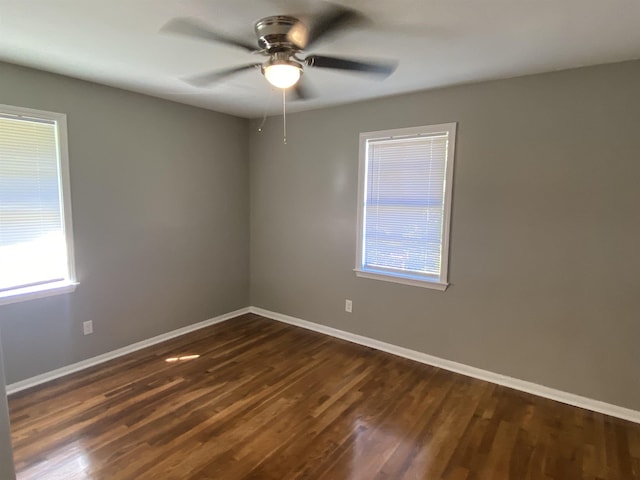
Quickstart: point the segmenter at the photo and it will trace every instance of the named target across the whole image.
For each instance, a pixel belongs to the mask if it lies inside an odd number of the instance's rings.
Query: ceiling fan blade
[[[181,35],[199,39],[221,43],[241,48],[252,53],[257,50],[256,46],[241,41],[213,31],[209,26],[197,20],[189,18],[174,18],[162,27],[160,31],[166,33]]]
[[[261,63],[255,63],[236,67],[224,70],[215,71],[184,78],[184,81],[196,87],[204,87],[219,81],[227,77],[240,72],[254,68],[260,67]]]
[[[308,86],[308,82],[304,81],[301,78],[293,88],[293,92],[297,100],[307,100],[315,97],[312,90]]]
[[[302,22],[299,22],[291,28],[288,34],[288,39],[301,49],[308,49],[319,40],[349,25],[354,24],[365,19],[364,16],[355,10],[347,8],[343,6],[330,4],[332,5],[307,25]]]
[[[315,55],[310,55],[305,58],[305,64],[311,67],[337,69],[374,74],[384,78],[390,75],[395,71],[398,63],[384,62],[366,62],[334,57]]]

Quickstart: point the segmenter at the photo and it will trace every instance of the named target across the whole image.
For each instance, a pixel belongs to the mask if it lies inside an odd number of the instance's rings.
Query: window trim
[[[358,196],[357,223],[357,242],[355,274],[359,277],[445,291],[449,285],[448,276],[452,194],[457,122],[439,124],[368,132],[361,133],[359,139]],[[420,135],[434,135],[448,133],[448,145],[445,169],[444,206],[443,212],[441,268],[439,278],[417,277],[407,273],[384,272],[380,270],[372,271],[363,269],[364,216],[367,164],[367,141],[372,140],[381,140],[415,136]]]
[[[56,128],[56,141],[58,148],[58,162],[60,189],[60,202],[62,213],[62,223],[67,249],[67,266],[68,278],[32,286],[14,288],[0,293],[0,305],[25,301],[33,299],[73,292],[78,284],[76,277],[72,217],[67,124],[67,118],[66,114],[15,106],[0,104],[0,114],[21,118],[42,119],[55,122]]]

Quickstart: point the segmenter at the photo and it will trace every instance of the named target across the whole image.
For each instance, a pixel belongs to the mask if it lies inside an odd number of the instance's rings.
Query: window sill
[[[57,282],[22,288],[1,292],[0,295],[0,305],[3,305],[20,302],[68,293],[74,292],[78,284],[77,282],[66,281]]]
[[[390,274],[386,274],[374,272],[365,271],[357,269],[353,269],[358,277],[384,281],[419,287],[433,289],[441,291],[445,291],[449,285],[448,283],[444,283],[427,280],[421,280],[403,277]]]

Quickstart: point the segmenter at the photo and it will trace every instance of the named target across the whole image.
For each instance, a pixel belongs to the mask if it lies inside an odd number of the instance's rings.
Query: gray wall
[[[13,466],[13,461],[11,441],[9,418],[5,384],[4,365],[3,361],[2,346],[0,341],[0,479],[5,480],[10,480],[15,479],[15,474]]]
[[[281,118],[271,118],[260,135],[251,124],[251,304],[484,369],[635,409],[640,409],[640,382],[638,378],[640,327],[640,215],[640,62],[631,62],[418,93],[288,116],[288,146],[281,143]],[[458,121],[450,261],[450,288],[443,292],[354,277],[353,273],[356,243],[358,136],[359,132]],[[353,299],[353,314],[344,313],[344,299]]]
[[[77,274],[80,284],[75,293],[1,306],[0,318],[7,382],[13,383],[144,339],[248,306],[248,171],[247,120],[242,119],[68,78],[0,63],[0,103],[66,113],[69,133],[71,189]],[[95,334],[85,337],[82,333],[82,321],[93,320]]]

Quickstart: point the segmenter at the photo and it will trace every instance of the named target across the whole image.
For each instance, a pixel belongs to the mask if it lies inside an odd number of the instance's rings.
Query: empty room
[[[79,0],[0,0],[0,480],[296,480],[640,480],[640,3],[630,0],[506,1],[446,1],[179,0],[87,2]]]

